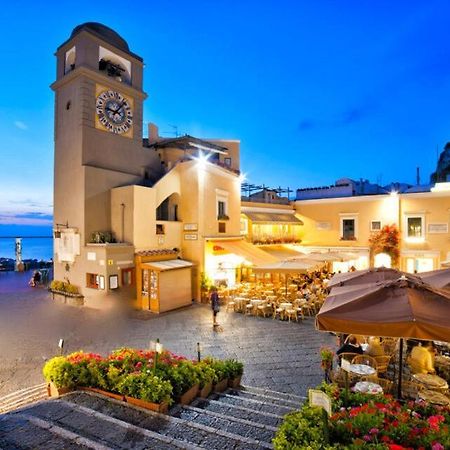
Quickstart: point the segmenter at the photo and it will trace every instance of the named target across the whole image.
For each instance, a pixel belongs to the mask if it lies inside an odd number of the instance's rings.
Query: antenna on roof
[[[161,134],[172,135],[177,138],[180,136],[177,125],[173,125],[169,124],[170,127],[174,129],[171,131],[167,131],[161,132]]]

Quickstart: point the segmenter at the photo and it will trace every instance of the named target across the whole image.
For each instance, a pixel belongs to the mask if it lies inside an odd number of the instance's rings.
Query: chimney
[[[154,124],[150,122],[148,125],[148,138],[149,142],[159,141],[159,131],[158,127]]]
[[[416,185],[419,186],[420,184],[420,169],[421,168],[417,167],[416,172]]]

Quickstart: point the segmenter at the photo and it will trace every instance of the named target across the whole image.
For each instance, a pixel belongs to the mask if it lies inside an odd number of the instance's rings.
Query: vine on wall
[[[370,237],[369,241],[370,245],[370,249],[372,257],[380,253],[384,253],[388,254],[391,258],[392,266],[397,268],[400,254],[400,233],[396,225],[393,224],[384,226],[380,231],[376,232]]]

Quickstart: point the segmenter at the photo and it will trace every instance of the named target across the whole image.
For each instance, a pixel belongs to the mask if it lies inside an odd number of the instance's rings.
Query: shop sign
[[[447,234],[448,232],[448,223],[429,223],[428,226],[428,233],[431,234]]]
[[[331,399],[326,393],[319,390],[311,389],[309,389],[309,404],[315,406],[321,407],[327,412],[328,416],[331,416]]]
[[[198,240],[198,234],[184,234],[184,239],[187,240]]]
[[[197,231],[198,229],[198,224],[196,223],[187,223],[185,224],[184,225],[184,231]]]

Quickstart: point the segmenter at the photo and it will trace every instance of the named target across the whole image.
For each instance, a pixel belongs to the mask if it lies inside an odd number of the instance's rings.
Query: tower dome
[[[116,32],[110,28],[100,23],[94,22],[86,22],[75,27],[72,32],[70,38],[71,39],[81,32],[83,31],[87,31],[95,35],[106,42],[119,49],[123,51],[128,53],[130,52],[129,47],[126,41]]]

